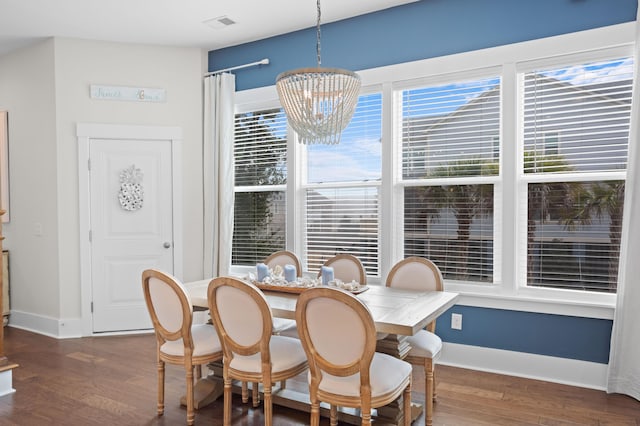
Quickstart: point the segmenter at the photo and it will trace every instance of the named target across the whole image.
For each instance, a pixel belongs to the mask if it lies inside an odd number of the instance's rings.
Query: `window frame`
[[[289,184],[289,167],[291,163],[288,154],[287,157],[287,184],[257,185],[244,185],[236,186],[234,181],[233,189],[234,195],[234,205],[236,194],[241,193],[274,192],[283,192],[286,200],[288,200]],[[259,99],[259,100],[250,104],[240,104],[236,102],[234,109],[234,117],[240,114],[281,108],[280,103],[272,100]],[[289,210],[289,202],[286,202],[285,223],[285,247],[288,247],[291,239],[289,225],[289,217],[291,217]],[[253,267],[237,265],[232,264],[229,271],[235,274],[241,273],[245,275],[250,272],[254,272]],[[287,125],[287,153],[291,152],[290,141],[290,132]]]
[[[318,183],[316,182],[308,182],[306,174],[307,170],[306,163],[306,146],[299,143],[295,137],[295,132],[291,131],[292,135],[296,159],[300,165],[300,169],[297,176],[298,180],[297,187],[293,189],[298,196],[295,202],[296,212],[305,212],[301,218],[296,217],[302,227],[296,235],[306,235],[307,227],[306,228],[307,191],[312,190],[332,189],[345,190],[360,188],[376,188],[378,192],[378,227],[380,234],[383,234],[381,221],[383,216],[382,193],[381,187],[384,180],[384,165],[380,164],[380,179],[363,181],[354,180],[346,181],[334,181]],[[372,85],[361,88],[359,96],[363,96],[377,94],[381,95],[381,137],[384,142],[384,133],[385,129],[384,118],[385,111],[384,106],[384,93],[381,85]],[[381,248],[383,245],[381,235],[378,235],[378,275],[375,276],[367,275],[367,283],[380,283],[383,275],[382,268],[382,255]],[[301,262],[305,268],[307,264],[306,253],[306,242],[302,239],[298,238],[296,242],[299,248],[297,252],[301,258]],[[317,271],[306,271],[312,275],[316,275]],[[384,159],[384,154],[380,154]]]
[[[496,69],[501,79],[500,171],[498,176],[482,177],[494,185],[494,253],[497,245],[501,247],[502,256],[494,256],[494,281],[492,285],[445,282],[446,290],[461,293],[458,304],[491,308],[608,319],[612,319],[617,295],[574,290],[552,289],[526,286],[526,219],[527,183],[546,181],[544,176],[525,176],[523,172],[521,130],[523,125],[518,78],[527,68],[557,66],[587,62],[605,58],[632,56],[635,37],[635,23],[626,23],[596,29],[507,45],[372,69],[358,71],[363,83],[362,93],[382,90],[382,181],[380,185],[380,275],[384,278],[393,264],[403,257],[403,239],[395,237],[397,232],[403,232],[401,194],[405,186],[401,181],[401,145],[390,142],[400,140],[393,116],[398,100],[395,94],[400,89],[421,84],[452,81],[451,75],[472,77]],[[302,155],[290,131],[288,138],[287,223],[287,248],[300,253],[303,249],[304,219],[296,215],[296,207],[303,208],[305,187],[301,184],[304,167]],[[236,92],[236,113],[279,106],[278,98],[274,85]],[[606,179],[626,178],[626,172],[607,173]],[[231,267],[231,273],[244,274],[252,268]],[[370,284],[380,283],[381,279],[370,279]],[[593,173],[588,179],[598,179],[598,173]],[[547,179],[557,180],[564,177],[555,175]],[[566,179],[585,179],[570,176]]]
[[[502,128],[502,116],[499,117],[498,152],[498,174],[489,176],[432,178],[426,179],[403,179],[402,174],[402,103],[403,91],[428,87],[472,81],[497,77],[500,81],[500,95],[502,99],[502,68],[498,66],[494,66],[450,73],[393,83],[394,117],[394,138],[391,142],[398,150],[393,160],[396,164],[398,172],[394,186],[397,186],[392,203],[399,206],[404,206],[404,191],[406,187],[449,185],[480,184],[493,184],[494,195],[493,222],[493,283],[456,281],[454,286],[471,289],[478,287],[484,290],[502,284],[502,272],[500,266],[500,262],[502,250],[502,228],[501,224],[502,210],[495,207],[501,198],[502,178],[502,154],[500,149]],[[394,235],[404,235],[404,214],[398,210],[393,218],[396,225]],[[404,240],[397,237],[395,243],[399,245],[395,251],[399,254],[399,259],[404,257]],[[453,281],[446,280],[449,286],[453,285]]]

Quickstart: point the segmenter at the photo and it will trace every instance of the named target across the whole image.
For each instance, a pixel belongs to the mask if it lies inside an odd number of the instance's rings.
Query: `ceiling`
[[[0,55],[53,36],[94,40],[173,46],[198,47],[211,50],[235,45],[314,26],[316,22],[316,1],[309,0],[0,0]],[[322,0],[322,23],[331,22],[411,2],[417,0]],[[226,16],[236,24],[216,29],[206,25],[204,21]]]

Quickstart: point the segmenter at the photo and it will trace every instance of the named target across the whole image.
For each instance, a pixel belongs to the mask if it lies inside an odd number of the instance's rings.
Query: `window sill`
[[[479,288],[475,285],[452,283],[445,283],[446,291],[458,292],[460,295],[457,304],[461,305],[497,309],[512,310],[539,313],[613,320],[616,304],[616,294],[593,294],[589,292],[583,292],[567,290],[533,289],[519,289],[511,293],[497,286],[487,286]]]

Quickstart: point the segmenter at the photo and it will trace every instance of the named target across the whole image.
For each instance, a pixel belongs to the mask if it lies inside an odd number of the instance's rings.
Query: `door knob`
[[[168,249],[169,248],[171,247],[171,243],[169,242],[165,242],[163,245],[163,247]]]

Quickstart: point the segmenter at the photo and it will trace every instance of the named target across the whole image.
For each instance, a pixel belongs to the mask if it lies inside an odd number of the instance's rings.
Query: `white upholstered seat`
[[[384,372],[384,374],[374,374],[370,376],[371,390],[371,397],[376,398],[394,391],[394,390],[407,376],[411,374],[411,365],[408,363],[397,363],[398,359],[390,355],[375,352],[371,362],[370,370],[375,371]],[[359,397],[361,382],[359,373],[344,377],[336,376],[326,373],[324,373],[319,387],[322,391],[339,395],[344,395],[350,397]]]
[[[194,348],[192,354],[193,357],[204,356],[213,352],[221,353],[221,347],[216,330],[211,324],[198,324],[191,327],[191,331]],[[160,351],[165,354],[175,356],[184,356],[184,344],[183,339],[178,339],[180,340],[167,341],[160,347]]]
[[[416,357],[429,358],[435,360],[439,357],[442,347],[442,340],[435,334],[425,330],[421,330],[413,336],[409,336],[407,340],[411,347],[409,354]]]

